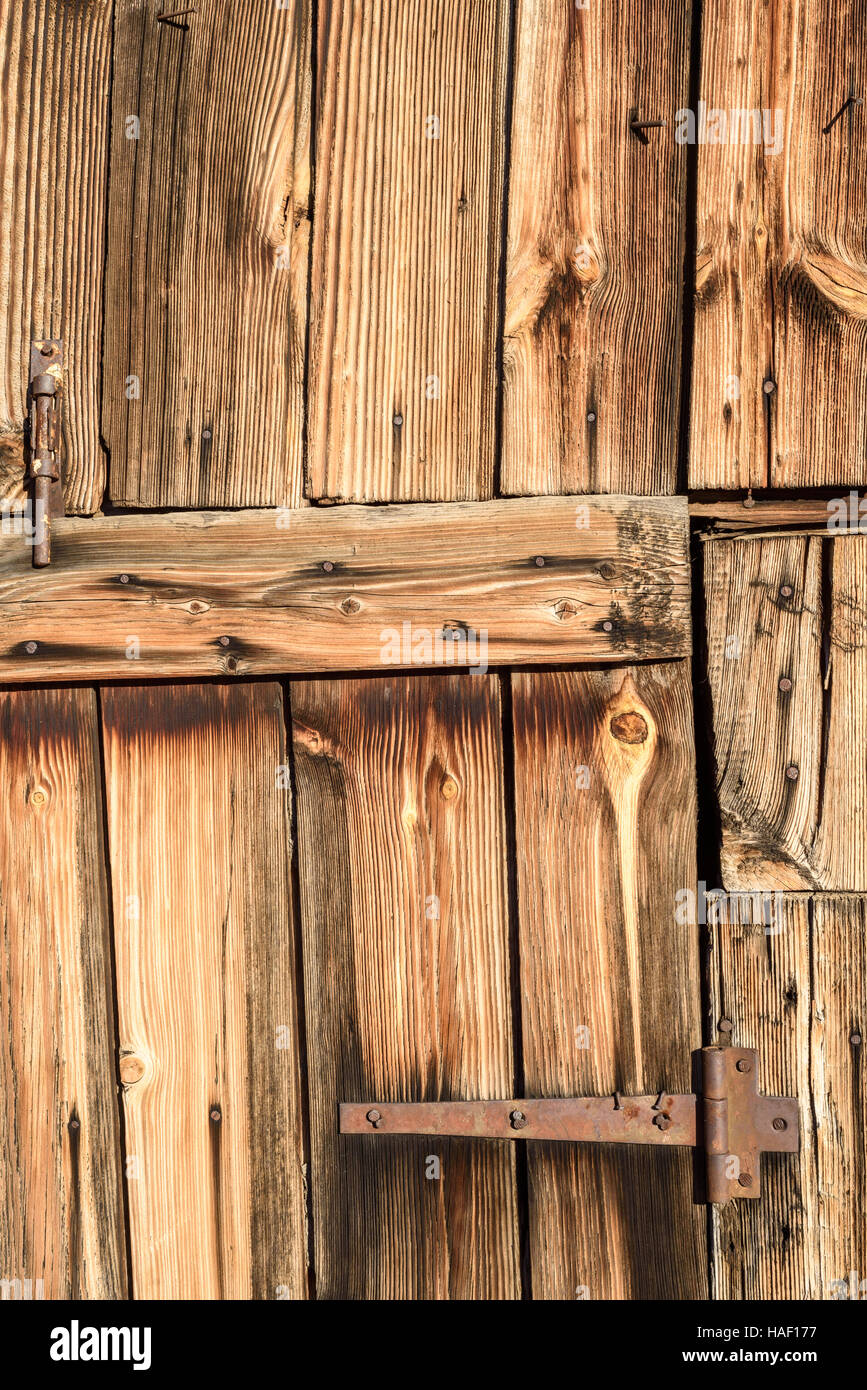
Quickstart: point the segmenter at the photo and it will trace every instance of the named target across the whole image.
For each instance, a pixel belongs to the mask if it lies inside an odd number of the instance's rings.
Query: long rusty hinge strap
[[[42,339],[31,343],[29,395],[30,399],[30,452],[29,475],[33,485],[33,564],[38,567],[49,565],[51,556],[51,518],[64,512],[63,495],[60,476],[60,459],[63,381],[63,343],[59,340]]]
[[[399,1103],[342,1103],[339,1108],[339,1129],[342,1134],[420,1135],[490,1139],[529,1139],[689,1146],[705,1150],[707,1202],[715,1203],[760,1195],[760,1152],[796,1152],[799,1146],[799,1120],[797,1099],[760,1096],[758,1089],[758,1053],[750,1048],[710,1048],[701,1049],[702,1095],[661,1093],[655,1096],[613,1097]]]

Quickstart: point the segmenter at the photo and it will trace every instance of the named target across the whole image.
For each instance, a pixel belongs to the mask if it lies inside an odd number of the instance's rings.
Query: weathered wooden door
[[[209,0],[0,0],[4,110],[0,204],[0,779],[8,799],[0,878],[0,1274],[3,1297],[253,1299],[703,1299],[860,1297],[867,1279],[862,1044],[867,987],[864,541],[858,489],[867,483],[864,7],[859,0],[830,22],[817,2],[389,0],[382,4]],[[800,1152],[763,1155],[760,1193],[707,1208],[686,1146],[340,1133],[339,1104],[690,1094],[701,1046],[756,1048],[763,1093],[799,1098]],[[63,341],[61,448],[44,450],[30,352],[48,339]],[[35,568],[34,462],[60,469],[66,516],[50,519],[50,564]]]

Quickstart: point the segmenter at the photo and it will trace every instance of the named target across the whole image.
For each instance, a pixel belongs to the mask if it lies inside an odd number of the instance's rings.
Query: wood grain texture
[[[99,433],[100,366],[112,13],[112,0],[0,0],[0,43],[4,54],[0,83],[3,118],[0,128],[0,500],[23,499],[25,471],[24,441],[31,338],[62,337],[65,357],[62,471],[67,511],[93,513],[101,504],[105,483],[105,456]]]
[[[691,1052],[700,1045],[698,928],[677,922],[678,892],[695,888],[695,784],[690,673],[687,662],[666,665],[577,672],[516,673],[512,676],[525,1094],[530,1098],[692,1090]],[[687,1150],[563,1144],[528,1145],[532,1285],[534,1298],[645,1299],[705,1298],[705,1216],[693,1203],[692,1160]]]
[[[827,134],[822,132],[849,96],[863,96],[867,64],[867,5],[861,0],[830,10],[816,0],[770,0],[769,4],[711,2],[703,8],[700,92],[706,107],[705,140],[698,149],[696,301],[692,386],[690,486],[697,487],[793,487],[863,483],[867,477],[867,392],[867,224],[863,209],[863,187],[867,164],[867,130],[863,108],[850,107]]]
[[[289,792],[278,785],[278,771],[288,779],[282,691],[276,682],[236,686],[112,687],[102,691],[110,855],[116,928],[117,982],[134,1295],[139,1298],[266,1299],[306,1297],[306,1245],[294,949],[289,884]]]
[[[383,508],[300,509],[294,512],[111,517],[87,523],[59,519],[53,526],[52,566],[33,572],[30,547],[20,537],[0,541],[0,677],[10,681],[105,678],[327,671],[425,664],[483,664],[482,634],[487,634],[487,663],[604,660],[683,655],[691,648],[686,499],[566,499]],[[442,632],[464,632],[464,639],[441,641]]]
[[[317,1298],[515,1298],[520,1292],[513,1146],[509,1143],[338,1135],[338,1104],[343,1101],[473,1099],[511,1095],[513,1082],[499,690],[494,677],[447,675],[291,684],[291,695],[298,797],[299,853],[307,1018],[311,1116],[311,1165]],[[429,1155],[440,1158],[440,1178],[425,1177]]]
[[[113,503],[133,507],[167,507],[299,505],[302,494],[303,389],[309,237],[309,7],[304,1],[279,7],[271,0],[210,0],[179,21],[157,22],[156,14],[186,8],[156,0],[119,0],[116,4],[106,300],[103,429],[111,453],[110,490]],[[128,138],[132,116],[140,120],[139,138]]]
[[[494,465],[498,299],[509,6],[501,0],[423,0],[415,5],[391,0],[379,5],[319,5],[316,210],[312,255],[309,496],[349,501],[458,500],[491,497]]]
[[[0,1290],[0,1298],[125,1299],[127,1291],[108,912],[103,853],[96,698],[91,690],[76,689],[0,693],[0,776],[5,796],[5,830],[0,839]]]
[[[867,1004],[867,918],[864,898],[823,895],[812,898],[784,895],[773,911],[748,897],[725,903],[721,922],[712,921],[711,1005],[717,1022],[724,1017],[734,1026],[726,1035],[736,1045],[759,1048],[763,1092],[800,1098],[801,1144],[799,1155],[762,1155],[762,1199],[714,1208],[712,1219],[712,1297],[726,1299],[816,1299],[864,1298],[858,1286],[867,1265],[867,1224],[865,1214],[867,1104],[863,1083],[863,1043],[852,1043],[852,1035],[863,1035]],[[852,1270],[856,1271],[856,1293],[847,1292]]]
[[[687,0],[582,6],[542,0],[518,0],[509,190],[504,377],[502,488],[505,493],[675,493],[680,382],[681,313],[685,214],[685,149],[671,138],[675,112],[687,102],[691,5]],[[647,131],[644,142],[630,130],[630,119],[667,121],[667,128]]]
[[[728,888],[833,889],[861,891],[867,888],[867,612],[863,595],[867,586],[867,537],[847,536],[834,540],[800,537],[709,541],[704,548],[709,667],[722,833],[722,876]]]

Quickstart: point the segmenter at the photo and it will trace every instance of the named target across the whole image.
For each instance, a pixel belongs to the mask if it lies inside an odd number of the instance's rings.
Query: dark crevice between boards
[[[518,855],[515,761],[511,674],[507,671],[499,675],[501,700],[501,739],[502,743],[506,870],[507,875],[506,890],[510,976],[509,981],[512,1025],[513,1057],[513,1095],[518,1098],[526,1094],[524,1063],[520,946],[520,913],[517,875]],[[519,1250],[519,1272],[522,1301],[530,1301],[532,1296],[529,1183],[527,1145],[514,1144]]]
[[[302,1153],[305,1172],[304,1193],[306,1232],[306,1258],[308,1298],[316,1300],[316,1277],[312,1188],[311,1131],[306,1009],[304,981],[299,860],[298,807],[289,678],[284,676],[281,681],[286,762],[289,772],[290,806],[289,820],[290,850],[289,881],[292,945],[294,962],[297,1045],[300,1079],[300,1099],[302,1134]]]
[[[109,978],[106,985],[108,994],[107,1009],[113,1031],[113,1048],[115,1068],[115,1094],[117,1111],[120,1169],[120,1201],[126,1265],[126,1298],[134,1299],[134,1285],[127,1163],[128,1157],[125,1120],[124,1087],[120,1074],[121,1044],[118,1001],[116,950],[116,919],[111,866],[111,854],[103,715],[101,686],[92,686],[96,708],[96,742],[98,783],[99,787],[103,867],[107,911],[106,915],[109,956]]]
[[[494,450],[492,484],[492,498],[503,497],[501,485],[503,437],[506,294],[509,201],[514,91],[516,23],[516,0],[510,0],[508,21],[509,29],[506,71],[506,84],[504,108],[504,168],[500,225],[497,308],[494,426]]]
[[[684,256],[681,303],[681,359],[680,400],[676,473],[676,491],[684,493],[688,490],[690,423],[695,311],[695,270],[697,243],[697,192],[698,144],[686,144]],[[687,104],[690,111],[697,111],[700,93],[702,0],[697,0],[692,9],[689,54],[690,67]]]

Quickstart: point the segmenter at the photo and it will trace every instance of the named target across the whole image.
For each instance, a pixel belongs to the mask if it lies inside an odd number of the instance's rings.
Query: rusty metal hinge
[[[33,484],[33,564],[38,567],[49,565],[51,556],[51,523],[53,516],[64,516],[64,502],[60,474],[60,455],[63,384],[63,343],[59,340],[41,339],[31,343],[29,392],[30,402],[30,454],[29,477]]]
[[[406,1103],[341,1103],[339,1110],[339,1129],[342,1134],[423,1135],[494,1139],[529,1139],[687,1146],[705,1151],[705,1201],[722,1204],[734,1198],[758,1198],[760,1191],[760,1153],[799,1151],[799,1116],[797,1099],[762,1096],[758,1090],[758,1053],[752,1049],[707,1047],[699,1052],[702,1094],[667,1094],[595,1098]]]

